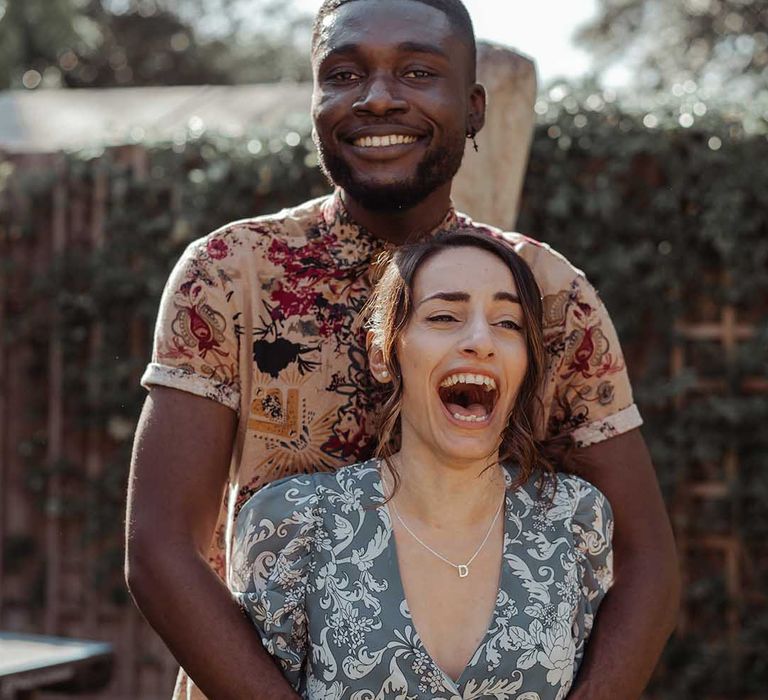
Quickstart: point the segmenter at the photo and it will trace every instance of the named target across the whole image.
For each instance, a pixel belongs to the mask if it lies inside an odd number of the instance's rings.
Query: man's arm
[[[607,497],[613,508],[615,521],[614,546],[615,582],[598,611],[594,629],[587,645],[584,660],[568,700],[637,700],[646,686],[663,648],[675,625],[680,595],[680,579],[672,531],[647,448],[639,428],[577,451],[578,474],[599,488]]]
[[[212,537],[227,478],[236,424],[235,413],[219,403],[174,389],[153,386],[146,401],[136,433],[129,485],[126,524],[126,579],[138,607],[200,689],[212,700],[296,699],[295,694],[261,644],[259,634],[240,611],[223,582],[208,565],[205,556]]]

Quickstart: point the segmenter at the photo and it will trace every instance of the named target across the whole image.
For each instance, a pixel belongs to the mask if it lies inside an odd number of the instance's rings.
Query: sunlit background
[[[214,82],[238,83],[256,80],[299,79],[307,77],[306,45],[311,17],[320,0],[53,0],[0,0],[0,86],[34,89],[61,85],[88,86]],[[738,99],[766,89],[768,58],[765,3],[755,0],[540,0],[531,3],[519,0],[467,0],[479,37],[509,45],[536,60],[542,86],[554,79],[599,75],[603,85],[645,92],[693,80],[698,87]]]
[[[467,0],[465,4],[470,12],[478,38],[498,42],[513,47],[527,55],[535,58],[541,81],[546,82],[557,77],[580,77],[589,71],[591,62],[587,51],[576,46],[573,41],[575,29],[594,17],[597,9],[596,0],[540,0],[533,2],[518,0]],[[317,0],[295,0],[298,7],[313,12],[322,4]]]
[[[133,432],[144,394],[137,382],[147,361],[160,291],[175,260],[190,241],[234,219],[269,213],[328,192],[329,185],[317,168],[309,117],[309,34],[316,0],[0,0],[0,695],[5,695],[6,634],[101,640],[112,645],[116,665],[98,700],[167,700],[177,665],[130,602],[122,573],[125,488]],[[748,0],[467,0],[479,37],[509,46],[536,62],[538,93],[529,62],[504,51],[508,80],[491,100],[506,111],[480,134],[481,154],[494,169],[482,170],[473,184],[508,204],[499,225],[517,228],[553,246],[582,268],[599,290],[621,337],[649,444],[679,545],[685,592],[679,626],[662,657],[646,698],[653,700],[763,700],[768,682],[768,430],[768,1]],[[516,156],[519,174],[512,193],[507,185]]]

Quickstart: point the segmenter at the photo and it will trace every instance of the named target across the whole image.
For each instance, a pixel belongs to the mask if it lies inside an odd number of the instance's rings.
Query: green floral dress
[[[598,490],[578,477],[559,475],[555,487],[539,475],[507,493],[504,515],[503,564],[496,604],[487,632],[457,681],[452,680],[435,664],[422,644],[410,616],[401,581],[389,511],[385,506],[378,464],[373,460],[337,471],[283,479],[260,490],[244,506],[237,519],[229,585],[257,629],[267,650],[279,663],[286,677],[302,697],[322,700],[429,699],[559,700],[567,695],[580,664],[596,611],[612,582],[612,517],[609,503]],[[507,474],[510,486],[516,470],[509,468]]]

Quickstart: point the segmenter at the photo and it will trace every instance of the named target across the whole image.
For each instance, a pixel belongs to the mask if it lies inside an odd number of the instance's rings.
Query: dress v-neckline
[[[467,660],[458,678],[454,680],[434,659],[424,643],[415,622],[405,591],[398,558],[395,534],[392,525],[392,514],[387,503],[383,504],[387,516],[389,535],[387,547],[391,552],[392,559],[396,575],[391,581],[397,584],[397,591],[393,591],[393,595],[398,595],[408,613],[419,649],[429,660],[432,665],[451,686],[453,691],[458,693],[460,688],[466,681],[465,677],[471,667],[472,662],[487,641],[495,620],[499,614],[499,599],[503,587],[505,554],[507,550],[508,530],[508,515],[510,507],[510,498],[509,493],[505,491],[503,514],[503,534],[500,569],[494,603],[486,628],[480,641]],[[502,465],[507,486],[510,482],[510,476],[507,468]],[[384,494],[380,466],[378,468],[381,493]]]

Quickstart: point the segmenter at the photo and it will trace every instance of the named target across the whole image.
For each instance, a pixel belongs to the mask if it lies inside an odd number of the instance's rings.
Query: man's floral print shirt
[[[364,330],[356,320],[370,292],[375,262],[388,246],[349,219],[338,192],[273,215],[233,222],[191,244],[175,267],[164,290],[156,328],[152,360],[142,379],[143,386],[163,385],[212,399],[237,412],[243,449],[234,451],[228,492],[232,505],[224,500],[209,555],[213,566],[224,579],[228,513],[236,514],[244,501],[262,486],[277,479],[296,474],[330,470],[370,457],[374,446],[377,408],[384,397],[367,370]],[[504,239],[530,265],[542,293],[548,367],[542,394],[543,413],[538,426],[539,439],[570,435],[577,446],[587,446],[638,427],[642,421],[635,406],[619,342],[605,307],[583,274],[548,246],[517,233],[508,233],[477,223],[451,208],[435,231],[466,226]]]

